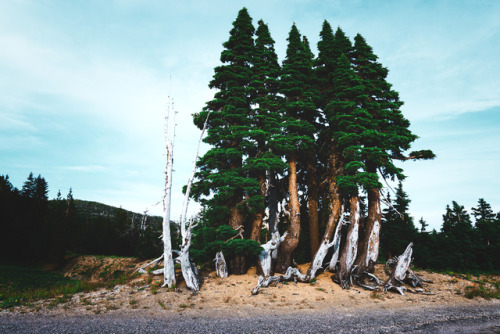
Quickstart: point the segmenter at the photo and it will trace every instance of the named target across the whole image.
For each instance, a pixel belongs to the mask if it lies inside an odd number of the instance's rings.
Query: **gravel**
[[[231,317],[231,313],[212,317],[178,313],[167,313],[163,316],[151,315],[139,310],[132,312],[110,312],[105,314],[89,316],[73,316],[42,314],[17,314],[1,313],[0,318],[0,333],[282,333],[433,333],[500,333],[500,304],[494,303],[486,306],[462,307],[437,307],[433,308],[384,310],[359,310],[355,312],[338,311],[334,309],[292,314],[267,312],[261,315]]]

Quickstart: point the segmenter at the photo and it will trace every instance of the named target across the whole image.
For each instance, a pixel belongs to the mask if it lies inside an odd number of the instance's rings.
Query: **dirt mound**
[[[127,274],[131,274],[135,269],[139,262],[136,258],[118,257],[100,256],[86,255],[72,258],[68,262],[62,269],[63,274],[67,277],[95,283],[103,283],[118,278]]]

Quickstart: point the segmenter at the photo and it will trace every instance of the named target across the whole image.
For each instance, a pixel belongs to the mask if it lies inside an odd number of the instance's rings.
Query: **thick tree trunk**
[[[329,159],[329,166],[328,187],[330,211],[326,228],[322,239],[320,248],[315,252],[309,269],[308,270],[308,274],[311,278],[315,276],[317,270],[322,267],[322,264],[329,248],[340,241],[340,234],[333,244],[332,239],[334,235],[335,227],[339,224],[343,209],[342,203],[335,178],[336,175],[340,175],[341,168],[339,166],[340,159],[332,152]]]
[[[358,247],[359,224],[360,214],[359,199],[357,195],[352,195],[350,199],[350,224],[346,238],[346,240],[340,256],[339,267],[337,273],[339,283],[343,288],[347,288],[350,284],[351,272],[353,265],[357,255]]]
[[[377,261],[379,252],[379,244],[381,220],[380,197],[379,189],[373,188],[368,191],[368,214],[364,228],[363,238],[360,240],[359,245],[358,255],[355,263],[356,267],[355,272],[360,277],[365,273],[374,273],[374,267]]]
[[[300,228],[300,206],[297,187],[297,157],[293,154],[289,159],[289,197],[290,219],[290,224],[286,236],[279,249],[276,267],[276,271],[283,274],[292,263],[292,254],[299,242]]]
[[[244,225],[244,215],[242,211],[239,207],[240,206],[244,204],[244,200],[242,200],[242,196],[241,192],[237,192],[239,193],[232,197],[232,204],[230,208],[229,226],[236,230],[238,230],[238,232],[242,232]]]
[[[308,200],[308,211],[309,229],[310,243],[311,257],[313,257],[319,247],[319,220],[318,216],[319,214],[318,210],[319,206],[319,192],[317,180],[316,165],[316,156],[314,151],[310,151],[307,155],[307,165],[306,163],[307,169],[306,180],[308,191],[307,190]]]
[[[239,207],[245,204],[246,199],[244,199],[230,208],[230,217],[229,224],[233,229],[237,230],[242,236],[244,232],[244,228],[245,218],[243,212]],[[228,261],[230,274],[241,275],[245,274],[248,269],[248,265],[246,259],[244,255],[235,255]],[[233,196],[236,198],[241,199],[242,196]]]
[[[331,210],[324,235],[319,248],[315,254],[307,273],[307,276],[311,278],[315,277],[317,271],[322,268],[323,263],[329,249],[334,245],[338,249],[340,241],[340,233],[334,233],[334,231],[340,232],[341,219],[343,208],[336,186],[333,182],[330,186]],[[334,229],[336,225],[338,229]]]
[[[260,243],[261,232],[264,215],[265,203],[265,197],[267,189],[266,188],[265,175],[259,175],[258,179],[262,197],[262,208],[258,210],[253,219],[252,224],[251,236],[250,237],[251,239]]]

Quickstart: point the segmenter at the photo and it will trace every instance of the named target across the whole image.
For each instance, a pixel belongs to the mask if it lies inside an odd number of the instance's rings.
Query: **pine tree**
[[[255,105],[250,114],[252,121],[248,134],[249,139],[256,144],[248,150],[248,157],[244,164],[244,169],[248,171],[249,175],[257,180],[261,190],[260,197],[256,196],[252,199],[258,202],[248,202],[249,206],[255,211],[253,215],[250,238],[259,242],[265,207],[265,196],[267,191],[266,174],[282,172],[286,166],[279,155],[275,154],[274,142],[275,138],[281,135],[280,99],[278,95],[280,68],[274,46],[274,42],[266,24],[260,19],[257,27],[253,64],[253,72],[251,86],[254,98],[251,104]]]
[[[452,206],[447,205],[446,212],[443,216],[443,223],[441,231],[442,237],[442,249],[447,256],[445,264],[447,268],[451,268],[463,270],[477,269],[478,264],[474,261],[476,250],[475,235],[471,220],[469,215],[463,206],[452,200]]]
[[[25,181],[21,190],[21,195],[25,198],[34,198],[36,193],[36,186],[35,179],[32,172],[30,172],[30,173],[26,181]]]
[[[339,268],[337,272],[341,285],[346,287],[354,261],[357,255],[359,233],[360,213],[358,188],[369,189],[379,186],[377,175],[367,171],[364,159],[366,144],[373,124],[371,115],[362,107],[364,102],[367,98],[364,87],[352,69],[349,61],[345,54],[342,54],[337,63],[333,78],[335,87],[333,96],[325,111],[328,120],[333,132],[333,138],[336,145],[330,149],[338,150],[344,166],[344,173],[335,177],[342,195],[349,198],[350,208],[350,223],[347,236],[347,240],[341,253]]]
[[[355,42],[352,54],[352,60],[355,71],[364,87],[367,98],[363,103],[363,108],[372,116],[372,127],[366,135],[363,158],[367,172],[375,176],[378,170],[383,177],[397,178],[402,181],[405,177],[402,170],[394,165],[393,160],[422,159],[429,159],[435,157],[431,151],[412,152],[409,157],[405,157],[403,153],[410,148],[411,143],[418,137],[409,130],[410,123],[402,114],[400,109],[403,103],[399,99],[399,95],[387,81],[388,70],[378,62],[378,58],[362,36],[358,34],[355,38]],[[376,253],[370,261],[368,254],[368,246],[372,246],[373,249],[378,248],[381,213],[380,208],[380,186],[368,189],[368,214],[363,231],[364,237],[360,241],[360,252],[356,262],[358,271],[364,271],[373,272],[373,266],[376,261]]]
[[[396,189],[395,198],[390,204],[389,209],[384,212],[382,221],[381,240],[383,254],[389,258],[401,254],[410,242],[416,242],[418,231],[414,224],[413,219],[408,213],[410,200],[406,192],[403,189],[401,181]]]
[[[500,221],[494,213],[489,203],[487,203],[483,198],[479,198],[477,207],[471,210],[475,220],[475,225],[478,236],[476,244],[478,251],[477,261],[480,265],[482,269],[499,269],[500,260],[498,260],[498,254],[500,250]]]
[[[428,227],[428,225],[425,220],[424,220],[422,216],[419,221],[420,227],[421,225],[420,232],[422,233],[426,232],[426,227]]]
[[[195,115],[194,122],[201,129],[209,112],[210,116],[207,126],[207,135],[204,141],[213,147],[198,161],[199,170],[196,175],[198,181],[193,186],[193,196],[200,199],[207,208],[207,216],[213,226],[225,222],[235,229],[243,229],[247,215],[246,206],[247,201],[257,202],[261,201],[261,193],[258,181],[249,177],[243,167],[244,158],[249,149],[253,149],[255,144],[248,140],[248,133],[252,124],[252,110],[251,105],[255,90],[250,86],[253,74],[252,67],[253,56],[255,49],[253,37],[254,31],[251,18],[244,7],[239,12],[231,30],[229,39],[223,44],[224,48],[221,54],[222,65],[215,68],[215,74],[208,87],[217,89],[213,100],[209,101],[203,111]]]
[[[298,244],[300,233],[300,205],[298,196],[297,173],[297,166],[300,155],[313,147],[315,129],[313,124],[316,114],[316,110],[312,88],[312,65],[311,53],[306,42],[302,41],[298,28],[294,24],[289,33],[286,57],[283,63],[280,85],[280,93],[284,95],[285,99],[282,110],[284,134],[275,141],[277,148],[285,155],[289,167],[288,174],[288,188],[290,219],[290,223],[287,236],[280,246],[276,268],[277,272],[284,272],[291,264],[291,256]]]

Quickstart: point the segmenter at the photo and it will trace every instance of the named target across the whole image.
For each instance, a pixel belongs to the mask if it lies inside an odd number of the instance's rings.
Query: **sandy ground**
[[[486,300],[482,298],[468,299],[464,297],[465,287],[477,284],[464,278],[422,271],[416,272],[432,282],[425,285],[424,290],[432,295],[415,294],[408,292],[403,296],[393,292],[373,292],[354,287],[348,290],[342,290],[331,278],[332,274],[328,272],[320,274],[315,283],[296,283],[290,282],[261,289],[258,295],[252,296],[251,291],[256,285],[258,278],[254,267],[245,275],[235,275],[222,279],[217,277],[213,271],[201,271],[202,288],[200,292],[193,295],[181,282],[176,292],[162,287],[162,276],[141,276],[125,285],[118,285],[108,289],[104,288],[96,291],[75,294],[65,302],[57,303],[55,299],[38,301],[29,306],[22,306],[3,311],[0,313],[31,313],[72,316],[77,315],[113,314],[128,313],[139,309],[141,314],[153,315],[182,314],[189,316],[200,316],[215,317],[229,314],[247,316],[263,314],[278,314],[311,313],[330,310],[350,312],[362,309],[367,310],[392,310],[446,307],[500,307],[500,300]],[[64,268],[66,275],[96,282],[121,271],[131,272],[141,264],[132,259],[123,258],[113,259],[87,256],[78,258]],[[382,264],[376,266],[376,273],[379,278],[386,279]],[[302,265],[298,267],[304,272],[308,265]]]

